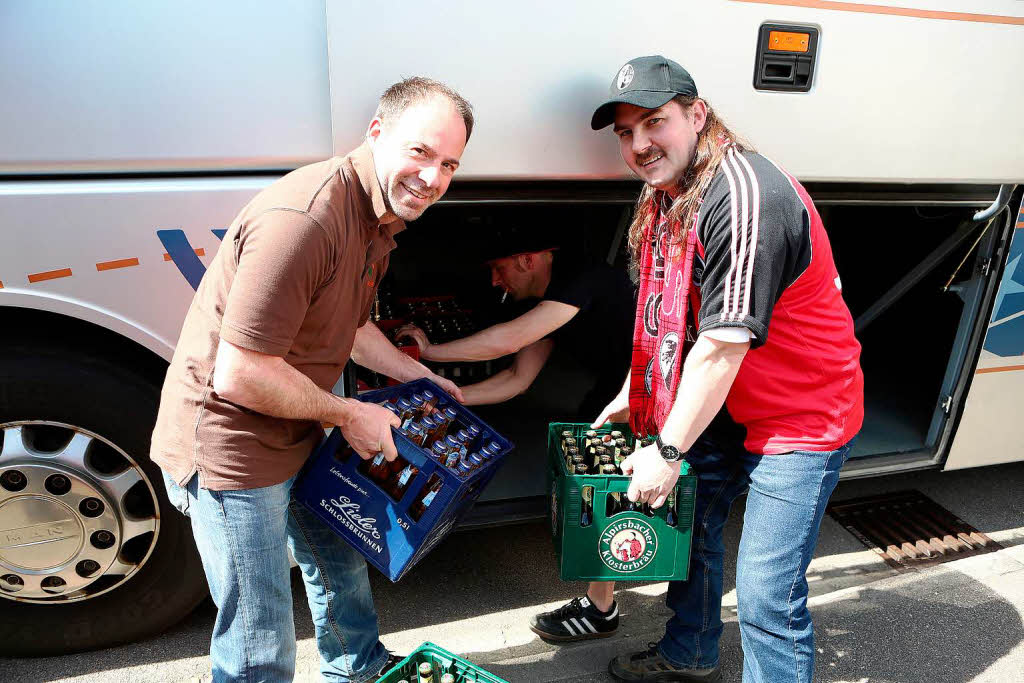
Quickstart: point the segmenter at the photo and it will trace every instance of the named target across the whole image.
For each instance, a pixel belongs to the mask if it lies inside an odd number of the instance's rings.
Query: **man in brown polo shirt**
[[[347,156],[302,167],[269,186],[244,207],[229,229],[191,304],[165,382],[152,443],[152,459],[163,468],[170,502],[189,515],[213,598],[219,610],[210,647],[214,680],[292,680],[295,648],[288,549],[301,567],[315,626],[323,678],[334,681],[372,681],[389,659],[380,639],[364,559],[289,497],[295,475],[322,435],[321,422],[337,424],[361,458],[370,458],[382,451],[389,462],[397,456],[390,429],[399,419],[379,406],[338,397],[330,393],[348,359],[403,381],[428,376],[461,400],[458,388],[396,350],[368,319],[370,306],[395,244],[393,237],[445,193],[473,128],[471,105],[446,85],[423,78],[411,78],[391,86],[382,97],[363,144]]]

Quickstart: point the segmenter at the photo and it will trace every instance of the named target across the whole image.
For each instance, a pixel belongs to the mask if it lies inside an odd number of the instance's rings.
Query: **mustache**
[[[637,164],[642,165],[659,156],[664,156],[664,153],[660,149],[652,148],[644,153],[643,156],[636,156]]]

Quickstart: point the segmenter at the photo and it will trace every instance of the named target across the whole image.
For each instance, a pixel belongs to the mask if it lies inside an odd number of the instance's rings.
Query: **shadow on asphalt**
[[[969,683],[1024,641],[1024,626],[1017,608],[977,581],[954,571],[919,578],[911,583],[879,590],[868,587],[853,597],[813,607],[817,653],[815,682],[830,683],[857,681],[875,683]],[[514,682],[556,681],[560,682],[613,681],[605,672],[608,661],[617,654],[643,649],[648,641],[660,638],[665,611],[660,598],[632,594],[633,599],[623,605],[622,629],[631,632],[612,640],[557,647],[537,641],[507,651],[466,653],[465,657],[498,676]],[[726,623],[719,652],[724,682],[741,682],[743,661],[738,624],[732,621]],[[645,625],[654,627],[644,634]]]
[[[856,599],[826,603],[813,610],[819,647],[817,681],[967,682],[1022,641],[1021,619],[1015,607],[978,582],[954,572],[943,572],[883,593],[867,587]],[[562,600],[580,594],[586,584],[560,582],[546,521],[498,528],[461,531],[449,537],[396,585],[371,568],[370,575],[383,635]],[[538,640],[502,651],[470,653],[466,657],[510,681],[604,681],[607,661],[616,653],[643,648],[647,641],[660,638],[667,612],[662,597],[631,592],[621,593],[622,628],[616,638],[557,649]],[[916,487],[986,533],[1020,527],[1024,504],[1012,491],[1024,490],[1024,463],[955,473],[920,473],[840,483],[833,500]],[[106,650],[61,657],[5,660],[0,666],[0,680],[45,681],[206,655],[216,609],[208,599],[172,630],[150,640]],[[826,516],[816,556],[824,557],[865,550],[853,537]],[[728,594],[735,586],[735,551],[740,539],[743,499],[737,501],[725,530],[724,588]],[[742,660],[737,623],[728,622],[722,639],[721,655],[727,681],[740,681]],[[311,638],[315,635],[298,570],[292,574],[297,639]],[[999,481],[999,495],[991,489]],[[581,672],[567,678],[565,671]]]

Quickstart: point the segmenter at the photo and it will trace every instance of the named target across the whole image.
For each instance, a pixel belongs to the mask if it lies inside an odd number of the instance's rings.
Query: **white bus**
[[[954,469],[1024,459],[1024,423],[1017,410],[1024,385],[1024,220],[1019,215],[1024,177],[1024,95],[1024,6],[1013,0],[877,0],[886,4],[811,0],[699,0],[643,6],[610,1],[485,3],[457,0],[380,7],[372,3],[205,1],[7,0],[0,7],[0,617],[0,653],[21,655],[69,652],[124,642],[163,630],[189,612],[207,593],[186,520],[170,510],[148,449],[161,383],[194,289],[234,215],[257,191],[293,167],[349,151],[359,143],[381,90],[401,77],[424,74],[448,82],[474,103],[479,123],[448,196],[401,236],[387,284],[396,294],[461,294],[489,308],[483,272],[467,266],[472,247],[487,238],[487,219],[511,204],[534,214],[580,257],[624,263],[620,240],[640,184],[627,176],[612,136],[590,131],[589,116],[619,65],[636,55],[662,53],[684,64],[727,123],[805,183],[823,215],[862,345],[868,415],[846,477],[932,468]],[[553,358],[528,393],[484,415],[519,445],[513,466],[504,467],[475,509],[475,520],[491,522],[544,514],[544,425],[593,382],[565,355]]]

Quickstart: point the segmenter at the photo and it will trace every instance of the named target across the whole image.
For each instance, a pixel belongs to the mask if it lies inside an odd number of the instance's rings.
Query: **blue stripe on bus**
[[[191,287],[196,291],[207,269],[196,254],[183,230],[158,230],[157,235],[170,257]]]

